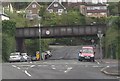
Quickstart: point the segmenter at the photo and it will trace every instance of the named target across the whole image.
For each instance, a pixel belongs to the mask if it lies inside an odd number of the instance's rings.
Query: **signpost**
[[[100,56],[101,54],[100,58],[102,59],[103,58],[102,49],[102,43],[101,38],[102,40],[103,35],[101,31],[100,32],[99,30],[97,35],[100,41],[99,40],[100,46],[99,44],[100,50]]]

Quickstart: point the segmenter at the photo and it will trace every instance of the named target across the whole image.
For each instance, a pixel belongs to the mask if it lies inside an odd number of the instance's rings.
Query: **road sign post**
[[[99,46],[100,50],[99,48],[100,54],[100,59],[104,58],[103,57],[102,50],[102,40],[101,40],[103,36],[103,35],[101,31],[98,31],[97,35],[99,39],[99,44],[100,42]]]

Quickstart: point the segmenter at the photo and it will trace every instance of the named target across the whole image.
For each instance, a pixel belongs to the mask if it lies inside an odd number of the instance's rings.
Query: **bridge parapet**
[[[108,27],[104,24],[105,25],[83,25],[69,26],[52,26],[54,27],[44,26],[40,27],[41,31],[41,33],[39,33],[39,27],[30,27],[20,28],[16,28],[16,38],[39,38],[39,36],[40,34],[42,38],[49,38],[64,37],[71,37],[80,36],[91,35],[95,35],[99,32],[97,31],[102,31],[103,35],[104,34],[107,28]]]

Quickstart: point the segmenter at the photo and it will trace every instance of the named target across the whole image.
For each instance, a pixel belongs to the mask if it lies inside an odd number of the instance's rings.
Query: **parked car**
[[[52,56],[51,51],[45,51],[45,52],[49,58],[50,57]]]
[[[37,57],[35,56],[31,56],[31,61],[37,61]]]
[[[29,56],[28,57],[27,53],[21,53],[22,59],[22,61],[27,61]]]
[[[84,46],[86,47],[82,47],[82,49],[78,54],[78,60],[81,61],[85,60],[89,60],[94,62],[95,60],[94,59],[95,55],[94,48],[90,46]]]
[[[14,52],[16,53],[11,53],[9,57],[9,62],[15,62],[22,61],[22,55],[21,57],[20,52]]]

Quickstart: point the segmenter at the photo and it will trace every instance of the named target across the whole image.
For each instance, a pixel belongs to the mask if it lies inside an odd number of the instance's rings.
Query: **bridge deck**
[[[16,28],[16,38],[37,38],[41,35],[42,38],[49,38],[64,37],[69,37],[82,36],[91,35],[95,35],[99,32],[97,31],[102,31],[103,35],[104,34],[107,28],[108,27],[104,24],[105,25],[83,25],[69,26],[54,26],[50,27],[48,26],[44,26],[40,27],[41,33],[39,33],[39,27],[30,27],[20,28]]]

